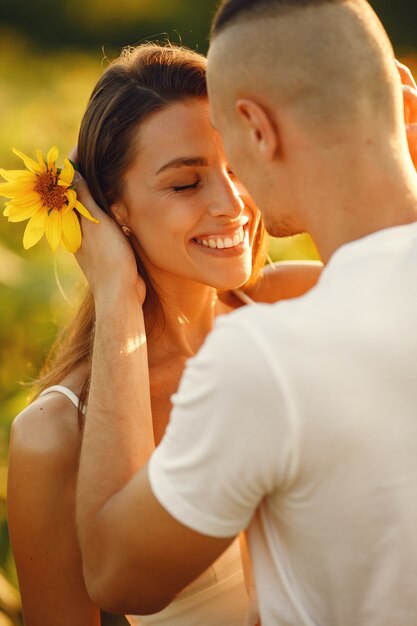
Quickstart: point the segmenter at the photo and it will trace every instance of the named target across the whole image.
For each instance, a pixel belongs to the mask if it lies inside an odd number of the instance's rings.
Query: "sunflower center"
[[[52,209],[61,209],[67,202],[67,198],[65,193],[65,189],[57,184],[57,177],[52,172],[48,171],[39,175],[35,187],[35,191],[40,194],[42,201],[47,208]]]

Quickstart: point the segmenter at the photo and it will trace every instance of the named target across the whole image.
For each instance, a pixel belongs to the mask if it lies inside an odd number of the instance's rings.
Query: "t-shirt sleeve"
[[[253,335],[250,325],[238,322],[234,313],[219,321],[198,354],[189,361],[177,392],[172,398],[173,408],[170,421],[163,439],[149,461],[149,478],[154,495],[168,512],[181,523],[203,534],[219,537],[230,537],[247,527],[260,501],[266,496],[273,493],[286,481],[291,463],[293,432],[280,373],[275,359],[271,359],[266,346]]]

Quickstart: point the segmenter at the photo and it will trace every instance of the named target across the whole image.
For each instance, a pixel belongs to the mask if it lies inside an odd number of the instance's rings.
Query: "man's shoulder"
[[[301,301],[304,297],[272,304],[258,304],[245,306],[232,313],[217,320],[213,330],[206,339],[203,348],[197,356],[198,365],[202,368],[206,367],[206,374],[216,378],[226,388],[233,385],[240,387],[243,379],[250,376],[251,382],[263,388],[272,382],[266,372],[277,374],[284,367],[293,348],[297,343],[302,349],[307,348],[306,337],[315,333],[309,329],[311,324],[307,323],[310,317],[311,305]]]

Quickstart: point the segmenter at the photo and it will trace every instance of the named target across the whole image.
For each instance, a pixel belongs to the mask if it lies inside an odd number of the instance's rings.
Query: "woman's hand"
[[[403,91],[404,103],[404,113],[407,136],[410,154],[415,167],[417,170],[417,85],[409,68],[397,61],[396,63],[401,79]]]
[[[76,254],[77,260],[87,280],[96,299],[110,293],[118,293],[130,289],[135,290],[140,303],[143,304],[146,294],[145,284],[138,272],[134,252],[127,237],[116,222],[100,209],[93,199],[86,183],[80,174],[76,171],[74,179],[74,184],[78,199],[100,223],[98,225],[81,217],[81,224],[83,236],[81,248]]]

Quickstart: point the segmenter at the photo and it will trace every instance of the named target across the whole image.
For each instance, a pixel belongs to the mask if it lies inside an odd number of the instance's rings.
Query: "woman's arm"
[[[13,425],[10,451],[8,493],[8,517],[12,543],[19,580],[26,626],[100,626],[100,613],[89,598],[83,581],[81,558],[76,534],[75,517],[75,491],[80,442],[76,410],[65,397],[52,394],[37,400],[18,416]]]
[[[322,263],[315,261],[285,261],[265,266],[258,280],[246,293],[254,300],[258,302],[271,303],[276,302],[282,299],[287,299],[301,296],[315,285],[322,271]]]

